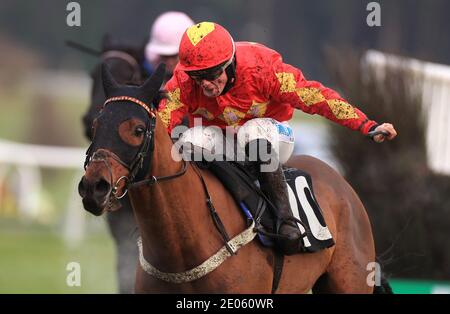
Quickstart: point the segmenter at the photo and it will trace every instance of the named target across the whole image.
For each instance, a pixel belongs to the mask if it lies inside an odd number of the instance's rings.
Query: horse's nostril
[[[86,195],[86,192],[87,190],[85,182],[85,177],[83,176],[78,185],[78,190],[79,194],[83,199]]]
[[[110,188],[110,185],[106,180],[102,179],[101,179],[96,183],[95,188],[95,194],[99,195],[103,195],[102,196],[107,194]]]

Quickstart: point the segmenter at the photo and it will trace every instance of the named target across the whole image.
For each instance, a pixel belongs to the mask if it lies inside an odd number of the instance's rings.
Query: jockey
[[[290,212],[288,193],[281,164],[287,161],[293,151],[294,142],[293,133],[287,121],[291,119],[295,108],[310,114],[317,114],[365,135],[372,130],[388,132],[389,136],[378,135],[373,138],[377,142],[382,142],[385,137],[391,141],[396,135],[394,127],[390,123],[380,124],[367,118],[365,114],[347,102],[336,92],[315,81],[307,81],[299,69],[284,63],[280,54],[260,44],[249,42],[235,42],[227,30],[213,22],[202,22],[188,28],[181,39],[179,54],[180,62],[176,67],[172,79],[168,81],[165,87],[169,97],[160,101],[159,114],[169,133],[178,125],[185,114],[189,114],[191,125],[195,118],[201,118],[205,136],[209,125],[227,129],[232,128],[236,131],[239,146],[248,154],[256,151],[256,163],[261,169],[258,177],[261,187],[276,208],[278,220],[276,229],[279,234],[288,240],[278,242],[286,255],[299,252],[301,244],[301,235]],[[209,133],[206,137],[196,136],[195,127],[184,132],[180,139],[200,147],[211,149],[211,139],[219,139]],[[263,166],[267,164],[267,159],[263,160],[261,152],[258,148],[264,146],[274,159],[279,161],[271,171],[263,171]]]
[[[178,61],[178,51],[181,38],[186,29],[194,24],[191,18],[183,12],[173,11],[168,11],[158,16],[152,26],[150,34],[150,39],[145,48],[145,56],[144,67],[148,73],[150,75],[160,62],[166,63],[166,81],[171,78],[174,69]]]

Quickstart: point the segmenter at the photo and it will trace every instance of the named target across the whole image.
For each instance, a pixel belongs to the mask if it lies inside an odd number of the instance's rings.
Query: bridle
[[[186,173],[188,163],[183,159],[183,166],[181,170],[175,174],[164,176],[153,176],[145,180],[145,176],[149,173],[152,163],[154,148],[154,138],[156,123],[156,115],[147,104],[133,97],[127,96],[117,96],[106,99],[100,112],[105,108],[107,104],[114,102],[125,101],[129,101],[134,103],[145,109],[148,113],[150,117],[146,124],[146,130],[143,141],[133,160],[129,164],[123,161],[120,157],[113,153],[107,155],[115,160],[129,171],[128,176],[120,176],[114,184],[111,167],[103,154],[101,154],[102,149],[92,152],[93,146],[92,142],[86,153],[86,157],[84,165],[85,170],[90,162],[104,162],[108,169],[110,174],[110,190],[108,194],[112,194],[116,200],[123,198],[129,189],[145,185],[149,186],[157,183],[161,181],[165,181],[179,177]],[[118,196],[117,191],[119,185],[122,180],[125,180],[125,190],[122,195]]]

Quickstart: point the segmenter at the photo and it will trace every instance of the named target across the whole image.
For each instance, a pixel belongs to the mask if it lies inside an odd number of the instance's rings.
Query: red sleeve
[[[168,130],[169,135],[173,128],[181,123],[183,118],[188,110],[187,106],[181,101],[181,90],[175,75],[165,84],[165,89],[167,92],[167,98],[163,98],[160,102],[158,108],[158,113],[162,121]]]
[[[318,114],[341,125],[345,126],[353,130],[357,130],[366,135],[373,126],[378,124],[375,121],[369,120],[363,112],[351,105],[345,100],[335,91],[324,86],[320,82],[306,80],[301,71],[293,66],[283,63],[280,55],[272,50],[270,65],[273,67],[271,77],[265,80],[265,84],[264,88],[270,97],[280,102],[289,103],[295,108],[310,114]]]

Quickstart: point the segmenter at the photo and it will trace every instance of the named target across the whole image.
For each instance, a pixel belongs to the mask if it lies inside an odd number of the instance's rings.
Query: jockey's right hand
[[[375,142],[380,143],[384,141],[385,139],[390,140],[394,139],[397,135],[397,132],[394,127],[391,123],[383,123],[375,128],[372,132],[369,132],[369,134]]]

